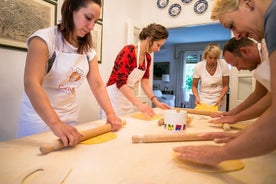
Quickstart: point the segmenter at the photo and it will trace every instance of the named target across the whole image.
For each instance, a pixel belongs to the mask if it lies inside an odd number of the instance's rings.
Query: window
[[[189,95],[192,94],[192,84],[194,69],[197,62],[201,61],[202,53],[202,51],[186,51],[184,57],[184,63],[183,75],[184,73],[183,79],[184,77],[183,84],[184,82],[183,86],[185,86],[186,92],[185,101],[189,101]]]

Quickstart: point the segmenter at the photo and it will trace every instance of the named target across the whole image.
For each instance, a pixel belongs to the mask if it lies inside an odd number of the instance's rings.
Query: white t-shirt
[[[223,88],[223,82],[222,77],[225,76],[229,76],[230,74],[230,70],[228,64],[222,59],[218,59],[217,62],[217,67],[215,72],[214,75],[210,75],[208,71],[206,69],[206,65],[207,61],[205,60],[202,61],[196,64],[193,76],[193,78],[198,78],[199,80],[199,95],[201,102],[201,103],[205,103],[209,105],[214,105],[219,97]]]
[[[258,48],[260,56],[262,61],[260,65],[258,65],[253,74],[256,80],[262,84],[267,90],[271,92],[270,74],[270,64],[268,56],[268,54],[265,43],[264,39],[263,39],[261,44],[258,44]]]
[[[62,35],[58,30],[57,32],[57,26],[52,26],[54,27],[50,27],[38,30],[27,39],[27,46],[28,48],[30,39],[36,36],[37,36],[44,40],[47,45],[49,52],[49,58],[51,57],[56,49],[62,50],[64,52],[73,53],[77,53],[77,48],[73,46],[65,40],[64,39]],[[94,49],[90,49],[92,50],[88,53],[86,53],[90,61],[95,57],[96,53]]]

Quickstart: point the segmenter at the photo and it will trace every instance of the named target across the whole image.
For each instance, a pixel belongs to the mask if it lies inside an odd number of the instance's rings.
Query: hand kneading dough
[[[117,138],[117,137],[116,133],[112,132],[110,132],[94,137],[81,142],[79,143],[84,144],[97,144],[107,142]]]
[[[180,167],[188,169],[194,171],[198,172],[213,173],[233,172],[240,170],[244,168],[244,164],[239,160],[232,160],[221,162],[220,164],[212,166],[210,165],[200,164],[182,159],[178,157],[176,153],[175,154],[174,152],[173,157],[176,162]]]
[[[146,114],[139,112],[137,113],[135,113],[130,116],[137,119],[148,120],[158,120],[164,118],[163,115],[159,114],[156,114],[152,117],[146,115]]]

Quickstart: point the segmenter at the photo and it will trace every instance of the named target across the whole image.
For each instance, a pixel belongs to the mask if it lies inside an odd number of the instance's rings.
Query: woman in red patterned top
[[[157,98],[154,96],[151,86],[150,88],[149,77],[151,61],[151,54],[155,52],[160,50],[160,47],[164,44],[168,37],[168,32],[164,26],[157,24],[153,23],[142,29],[139,35],[139,41],[137,45],[126,45],[119,53],[116,58],[112,72],[110,77],[107,83],[107,89],[114,109],[117,115],[122,115],[131,113],[136,111],[136,109],[144,113],[149,116],[154,116],[154,112],[152,108],[148,105],[143,103],[135,96],[134,91],[135,86],[141,81],[141,86],[144,92],[157,107],[164,109],[170,109],[170,106],[164,103],[159,102]]]

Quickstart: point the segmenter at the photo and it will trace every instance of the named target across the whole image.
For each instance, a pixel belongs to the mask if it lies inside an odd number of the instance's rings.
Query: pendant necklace
[[[209,70],[214,70],[216,68],[217,64],[216,62],[216,64],[209,66],[211,65],[206,64],[206,69]]]

